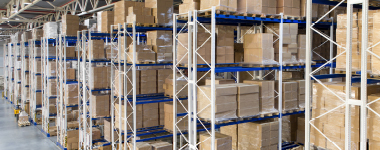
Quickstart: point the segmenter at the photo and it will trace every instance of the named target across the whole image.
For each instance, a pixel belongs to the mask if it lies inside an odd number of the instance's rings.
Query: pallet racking
[[[25,36],[27,35],[23,34],[21,38],[22,38],[20,45],[21,45],[21,94],[21,108],[22,110],[26,110],[25,105],[27,103],[29,103],[30,96],[29,93],[29,81],[25,80],[27,79],[27,73],[29,76],[29,63],[28,65],[29,60],[29,56],[28,51],[29,53],[28,46],[28,42]],[[28,112],[27,112],[28,114],[30,113]]]
[[[33,40],[35,39],[30,39],[29,42],[29,57],[30,63],[29,61],[30,77],[30,98],[31,96],[30,108],[31,112],[30,113],[30,119],[33,123],[35,125],[39,124],[39,122],[37,118],[41,118],[42,104],[37,103],[42,101],[42,99],[38,100],[37,98],[41,98],[43,88],[41,86],[39,89],[38,85],[42,85],[42,81],[41,80],[39,84],[37,77],[42,78],[42,74],[41,70],[36,69],[38,68],[42,69],[42,64],[37,62],[41,62],[41,57],[42,51],[40,45],[41,47],[41,41]],[[36,95],[41,95],[39,96]]]

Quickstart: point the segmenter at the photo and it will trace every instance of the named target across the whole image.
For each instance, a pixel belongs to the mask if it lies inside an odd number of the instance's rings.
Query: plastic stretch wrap
[[[260,104],[259,102],[260,108],[260,112],[261,114],[272,113],[277,112],[277,109],[275,109],[275,105],[274,90],[274,81],[256,80],[244,80],[243,83],[251,84],[255,84],[260,86]]]
[[[279,64],[273,59],[275,58],[274,54],[273,41],[273,34],[267,33],[261,33],[259,34],[248,34],[244,35],[244,41],[243,45],[244,49],[244,63],[255,64],[264,64],[268,65]]]
[[[90,99],[92,104],[92,109],[91,107],[93,117],[102,117],[109,116],[110,114],[110,95],[91,95]]]
[[[116,59],[118,55],[118,50],[115,46],[111,46],[116,44],[107,43],[109,44],[105,44],[104,47],[106,54],[106,58],[109,59]],[[123,56],[120,58],[122,59],[125,57]]]
[[[44,37],[51,38],[57,38],[58,36],[58,26],[57,22],[46,22],[45,24],[44,22],[43,28],[44,34],[43,32],[44,36]]]
[[[240,117],[251,117],[259,115],[260,113],[259,100],[260,102],[259,94],[260,96],[259,90],[259,86],[257,85],[240,83],[238,84],[234,83],[232,84],[224,84],[222,85],[237,87],[237,112],[237,116]]]
[[[306,63],[306,35],[304,34],[299,34],[298,37],[297,42],[298,40],[297,47],[298,45],[298,49],[297,53],[298,57],[297,58],[298,62],[302,63]]]
[[[147,34],[147,45],[152,45],[152,50],[157,53],[157,62],[160,63],[172,62],[173,61],[172,56],[172,49],[173,51],[172,42],[172,31],[148,31]]]
[[[57,82],[53,80],[49,80],[47,83],[49,88],[47,90],[48,95],[52,96],[56,96],[57,94]]]
[[[291,140],[291,121],[290,116],[283,116],[282,119],[282,140],[285,141],[290,142]]]
[[[347,14],[339,14],[337,17],[337,28],[347,28]],[[352,21],[353,19],[352,27],[354,28],[358,27],[358,16],[356,12],[354,12],[353,15]]]
[[[215,135],[215,150],[232,150],[232,137],[227,135],[226,135],[216,132]],[[200,146],[199,145],[200,150],[210,150],[211,148],[211,136],[210,134],[206,132],[207,133],[200,133],[200,138],[199,140],[201,141]]]
[[[89,85],[90,87],[90,89],[99,89],[108,88],[110,85],[110,66],[103,66],[101,67],[92,67],[90,74],[91,81]]]
[[[211,113],[215,113],[215,117],[217,121],[219,121],[228,120],[232,118],[236,118],[237,102],[236,100],[237,96],[237,87],[235,86],[221,85],[215,85],[215,112],[212,112],[211,109],[210,101],[211,97],[211,86],[207,85],[203,86],[198,87],[197,98],[198,115],[200,118],[211,119]]]
[[[278,126],[278,121],[271,122],[267,121],[260,121],[256,122],[252,122],[240,124],[238,126],[238,149],[241,150],[248,150],[252,149],[252,147],[259,149],[271,149],[276,149],[277,148],[278,138],[278,131],[279,133]],[[251,132],[246,132],[249,131]]]
[[[158,69],[157,72],[157,93],[164,93],[165,91],[164,86],[166,78],[168,78],[171,74],[172,76],[173,72],[172,69]]]
[[[172,131],[173,129],[173,103],[165,103],[164,106],[164,111],[165,115],[164,120],[164,128],[169,130]],[[179,116],[176,121],[177,123],[177,124],[176,128],[182,131],[188,129],[188,118],[184,116]],[[181,104],[178,100],[177,103],[177,114],[186,113],[185,109],[186,111],[188,107],[188,105],[187,100],[181,100]]]
[[[156,62],[156,54],[153,50],[152,52],[152,46],[150,45],[136,45],[136,60],[138,63],[143,62]],[[129,52],[128,53],[129,57],[127,57],[127,62],[130,63],[134,61],[132,61],[133,57],[133,46],[132,44],[129,48]]]
[[[32,31],[32,39],[37,40],[41,40],[41,37],[43,37],[43,29],[39,29],[33,28]]]
[[[177,84],[176,91],[177,97],[187,97],[188,95],[188,86],[185,86],[187,83],[186,77],[181,75],[180,73],[177,73],[176,78],[176,86]],[[169,95],[173,96],[173,88],[174,90],[173,83],[173,76],[171,73],[165,80],[165,85],[164,83],[163,88],[165,91],[165,95]]]
[[[222,126],[220,129],[220,133],[230,136],[231,136],[232,140],[232,150],[238,150],[238,125],[231,125],[227,126]]]
[[[65,88],[64,95],[65,99],[64,104],[67,105],[74,105],[78,104],[78,95],[79,97],[78,90],[78,84],[76,83],[72,84],[65,84]]]

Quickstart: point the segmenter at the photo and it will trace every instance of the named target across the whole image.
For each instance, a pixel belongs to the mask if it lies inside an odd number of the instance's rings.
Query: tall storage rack
[[[16,107],[20,105],[21,101],[21,76],[20,78],[21,74],[22,73],[18,73],[21,72],[21,65],[22,67],[21,60],[21,50],[20,43],[15,43],[13,47],[14,53],[13,61],[14,65],[13,74],[14,72],[14,77],[13,94],[14,92],[13,98],[13,102],[15,106]],[[17,42],[18,41],[22,39],[18,39],[18,34],[17,32],[15,36],[17,38]]]
[[[57,104],[57,126],[57,145],[62,149],[67,149],[67,131],[72,130],[79,130],[77,129],[69,129],[67,125],[67,118],[68,120],[67,114],[68,108],[76,108],[80,105],[76,104],[69,104],[68,101],[68,96],[64,95],[69,94],[65,92],[70,90],[65,88],[71,88],[65,85],[70,85],[74,84],[78,85],[78,82],[74,80],[68,79],[67,74],[67,69],[71,67],[67,66],[72,64],[73,61],[78,61],[78,59],[77,58],[69,57],[66,56],[66,49],[68,46],[72,46],[74,43],[76,47],[77,39],[77,37],[67,37],[66,35],[62,35],[60,34],[57,40],[57,56],[58,60],[57,61],[58,65],[57,66],[58,85],[59,94]]]
[[[111,89],[107,88],[95,89],[91,89],[90,83],[94,81],[93,77],[91,74],[93,65],[110,66],[110,60],[96,60],[89,55],[85,55],[91,51],[92,46],[90,40],[94,39],[109,41],[109,33],[95,33],[90,30],[83,30],[78,32],[77,37],[77,45],[78,55],[77,53],[78,61],[78,81],[79,85],[78,89],[79,93],[79,108],[78,106],[79,114],[79,148],[88,150],[93,149],[96,147],[93,143],[104,141],[103,139],[92,139],[93,127],[98,127],[93,124],[93,121],[98,120],[110,118],[109,116],[97,117],[93,117],[93,113],[92,109],[91,109],[93,105],[91,99],[91,95],[96,93],[101,94],[108,94]]]
[[[280,31],[278,36],[278,40],[282,46],[283,29],[283,23],[304,23],[307,21],[284,19],[284,14],[280,14],[280,19],[241,16],[217,14],[214,6],[211,10],[203,10],[180,14],[175,14],[173,19],[173,45],[178,46],[173,48],[173,78],[176,78],[176,73],[182,69],[187,69],[188,75],[188,106],[187,115],[179,119],[183,119],[188,115],[188,132],[179,130],[176,121],[173,125],[173,148],[177,150],[177,136],[179,136],[186,140],[186,143],[180,145],[180,148],[186,148],[195,149],[201,143],[206,141],[198,141],[198,136],[197,132],[204,131],[210,135],[210,141],[211,149],[215,149],[215,130],[223,126],[231,125],[262,120],[268,118],[278,118],[279,122],[279,142],[278,149],[282,149],[282,122],[281,120],[283,116],[300,113],[304,113],[304,111],[300,111],[293,113],[282,112],[282,104],[280,101],[278,107],[278,115],[274,115],[270,117],[266,117],[246,119],[242,121],[234,121],[227,123],[216,123],[215,116],[215,103],[215,74],[227,72],[236,73],[236,78],[239,83],[239,72],[254,71],[275,70],[278,77],[279,87],[273,92],[277,91],[278,100],[282,100],[282,73],[283,70],[305,68],[305,66],[284,66],[282,63],[282,47],[281,45],[279,51],[279,67],[252,67],[248,68],[236,67],[217,67],[215,62],[215,52],[216,46],[215,27],[217,23],[231,24],[231,20],[233,19],[234,25],[238,25],[238,36],[241,36],[240,30],[240,24],[261,24],[264,22],[269,22],[280,23]],[[198,83],[197,72],[201,71],[211,73],[211,97],[209,97],[211,110],[209,126],[204,123],[204,121],[196,115],[203,110],[197,110],[197,95]],[[208,68],[198,68],[197,64],[192,62],[197,62],[197,57],[203,59],[196,51],[201,47],[197,47],[197,27],[205,29],[211,36],[206,40],[211,40],[211,63],[207,64]],[[183,58],[176,58],[177,47],[184,45],[177,38],[177,22],[186,23],[185,25],[189,34],[188,40],[187,55],[183,56],[188,58],[188,68],[184,68],[179,65],[177,61]],[[173,89],[173,112],[176,114],[179,107],[184,106],[177,106],[178,99],[176,96],[176,89]],[[318,64],[309,66],[314,68],[317,67],[324,68],[333,66],[331,62],[331,65],[324,65]],[[199,17],[198,13],[210,12],[212,17]],[[189,21],[182,22],[178,20],[180,15],[186,15]],[[211,23],[211,30],[207,31],[207,30],[202,23]],[[320,22],[319,24],[326,26],[329,28],[333,23]],[[177,116],[178,115],[173,115],[173,120],[177,120]],[[173,85],[176,85],[176,81],[173,79]],[[201,123],[200,129],[198,123]],[[262,77],[262,73],[258,76]],[[183,33],[184,30],[178,33]],[[250,75],[253,77],[256,75]],[[201,77],[204,78],[205,75]]]
[[[112,139],[111,143],[113,149],[117,149],[117,147],[124,147],[124,149],[133,149],[132,145],[136,145],[136,142],[140,142],[171,137],[172,135],[166,131],[160,126],[137,128],[136,122],[137,116],[137,105],[156,103],[169,102],[173,100],[173,99],[161,93],[141,94],[137,94],[137,84],[139,84],[137,80],[137,70],[149,67],[157,67],[170,68],[173,63],[142,64],[137,64],[137,56],[136,47],[139,43],[139,32],[143,32],[157,30],[163,30],[170,31],[173,29],[162,27],[144,27],[136,26],[135,22],[131,24],[125,23],[111,26],[111,30],[115,31],[111,35],[111,41],[118,41],[111,43],[112,48],[117,50],[117,54],[113,54],[113,50],[111,55],[116,57],[111,58],[111,129],[116,132],[112,132]],[[156,134],[164,134],[162,135],[145,138],[139,138],[143,136],[150,136]],[[120,121],[121,120],[125,122],[123,124],[121,121],[116,124],[116,115]],[[132,63],[127,63],[127,58],[133,59]],[[131,45],[123,44],[124,43],[129,43],[128,40],[132,40]],[[180,100],[185,100],[188,98],[180,98]],[[126,121],[128,120],[133,120],[133,123]],[[128,109],[132,109],[132,111],[128,111]],[[119,105],[116,104],[122,104],[125,106]],[[131,142],[131,145],[127,144]]]
[[[314,1],[310,0],[307,0],[307,4],[306,11],[307,9],[306,36],[306,53],[305,86],[306,90],[305,97],[305,119],[305,149],[310,150],[310,132],[312,128],[314,128],[327,139],[327,141],[332,142],[337,149],[344,149],[348,150],[351,149],[351,106],[360,106],[360,149],[367,149],[367,112],[373,112],[379,116],[378,113],[371,109],[369,105],[378,101],[380,99],[367,103],[367,86],[371,81],[371,79],[367,79],[367,55],[373,55],[372,59],[379,59],[379,56],[370,50],[380,43],[375,43],[371,46],[368,46],[368,18],[369,2],[368,0],[356,1],[352,0],[337,2],[330,2],[318,1],[327,4],[334,5],[333,9],[341,5],[347,5],[347,21],[346,48],[338,44],[327,36],[320,33],[315,29],[315,25],[311,19],[312,14],[311,9]],[[311,116],[312,109],[311,107],[313,99],[312,98],[312,80],[314,80],[322,85],[321,81],[314,75],[320,68],[313,71],[311,69],[311,54],[312,34],[319,34],[339,47],[343,47],[344,51],[329,60],[325,65],[334,61],[338,57],[345,53],[346,53],[346,65],[345,69],[346,73],[342,76],[346,79],[345,88],[345,98],[338,97],[343,101],[340,106],[330,110],[323,114],[318,116]],[[314,124],[314,120],[332,112],[337,108],[345,105],[345,142],[344,147],[340,147],[332,140],[320,131]],[[357,18],[362,20],[362,33],[361,31],[362,39],[361,44],[358,45],[361,47],[361,76],[360,80],[353,80],[352,75],[352,41],[351,43],[352,35],[353,9],[354,5],[357,8],[362,8],[362,18]],[[360,96],[359,100],[353,100],[351,96],[351,84],[355,82],[360,82]],[[331,92],[333,91],[324,85],[324,88]],[[332,11],[331,9],[328,13]]]
[[[29,102],[30,97],[29,92],[30,94],[29,87],[29,80],[27,80],[27,76],[31,75],[29,73],[29,56],[28,51],[29,53],[28,46],[28,42],[25,36],[25,34],[23,34],[22,39],[20,45],[21,43],[21,108],[22,110],[26,110],[29,108],[25,108],[27,102],[28,104]],[[30,113],[28,112],[27,112],[28,114]]]
[[[48,136],[49,138],[50,136],[49,132],[50,126],[50,125],[54,123],[49,121],[52,120],[56,118],[56,114],[50,112],[50,105],[52,104],[56,105],[57,95],[52,95],[53,90],[56,90],[55,93],[58,93],[58,88],[56,84],[54,85],[49,84],[49,82],[56,81],[57,77],[56,74],[56,70],[52,72],[52,66],[48,63],[53,62],[55,63],[55,68],[57,68],[56,55],[56,53],[53,57],[50,53],[50,45],[52,45],[56,46],[56,39],[49,39],[45,37],[43,37],[41,41],[42,59],[41,72],[42,70],[42,86],[43,90],[42,103],[42,132]]]
[[[8,93],[9,91],[8,96],[9,96],[8,100],[12,105],[14,102],[14,92],[13,94],[14,88],[14,56],[13,52],[14,48],[13,49],[14,45],[15,44],[9,43],[8,44],[8,57],[9,55],[8,60],[8,72],[9,76]]]
[[[9,91],[8,87],[10,83],[9,82],[9,58],[10,56],[8,54],[8,46],[9,45],[5,44],[3,46],[4,56],[3,54],[4,58],[4,87],[3,98],[5,98],[5,100],[8,100],[8,93],[9,95],[8,89]]]
[[[41,41],[32,39],[30,39],[29,42],[29,58],[30,80],[30,102],[30,113],[31,121],[32,119],[34,125],[36,125],[40,123],[42,115],[42,103],[41,104],[38,102],[42,102],[42,91],[42,87],[38,87],[38,85],[42,86],[42,81],[40,81],[36,78],[42,78],[42,74],[41,69],[42,68],[41,57],[42,52],[41,45]]]

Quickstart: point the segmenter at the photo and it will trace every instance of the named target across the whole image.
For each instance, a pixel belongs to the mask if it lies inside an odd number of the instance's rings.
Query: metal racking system
[[[25,80],[27,79],[27,74],[30,75],[29,72],[29,56],[28,52],[29,52],[28,42],[25,34],[22,35],[22,39],[20,43],[21,47],[21,94],[21,109],[26,111],[25,104],[31,102],[29,101],[30,99],[29,80]],[[30,113],[28,112],[27,112],[28,114]]]
[[[13,62],[14,66],[13,71],[13,92],[13,105],[14,103],[15,107],[19,105],[20,105],[21,101],[21,88],[20,90],[21,84],[21,78],[19,72],[21,72],[21,50],[20,43],[14,43],[12,49],[13,47],[13,54],[14,52],[13,58]],[[15,38],[17,38],[17,41],[19,41],[18,36],[19,33],[16,33]]]
[[[249,68],[235,67],[217,67],[215,61],[216,38],[215,31],[215,27],[217,23],[224,25],[226,24],[238,26],[238,39],[241,37],[240,24],[255,24],[261,26],[261,33],[263,30],[262,22],[269,22],[280,23],[279,35],[277,34],[279,44],[282,45],[283,29],[283,23],[299,23],[303,24],[307,21],[299,20],[284,19],[284,15],[280,13],[280,18],[265,18],[216,14],[216,8],[214,7],[210,10],[197,10],[182,14],[174,14],[173,27],[173,69],[173,78],[175,78],[177,71],[184,74],[180,69],[187,69],[188,75],[188,105],[187,114],[179,119],[183,119],[188,116],[188,131],[181,131],[177,125],[178,122],[174,122],[173,129],[173,148],[177,150],[177,136],[179,136],[187,142],[184,144],[180,144],[180,149],[186,148],[195,149],[201,143],[206,141],[197,141],[198,137],[197,132],[204,131],[210,135],[211,149],[215,149],[215,131],[222,126],[237,124],[262,120],[266,118],[278,118],[279,122],[279,142],[278,149],[282,149],[282,116],[291,115],[291,113],[282,112],[282,104],[280,101],[278,107],[278,114],[271,117],[256,118],[242,121],[233,121],[230,123],[217,123],[215,117],[215,89],[215,75],[218,73],[225,73],[227,72],[236,73],[236,78],[239,83],[239,72],[258,71],[259,73],[259,80],[266,76],[261,73],[266,70],[274,70],[278,76],[278,89],[275,89],[278,99],[282,101],[282,75],[282,71],[289,69],[298,69],[305,68],[305,66],[286,66],[282,64],[282,46],[279,47],[279,67],[253,67]],[[201,72],[199,71],[210,73],[211,75],[211,97],[209,97],[210,103],[207,107],[211,107],[210,122],[209,126],[203,123],[201,118],[196,115],[203,110],[197,110],[197,95],[198,83],[197,72]],[[197,46],[197,32],[199,26],[204,29],[211,35],[205,42],[211,39],[211,62],[205,64],[209,67],[203,68],[198,68],[197,59],[205,59],[196,52],[200,47]],[[177,35],[185,30],[185,26],[187,26],[188,38],[188,47],[184,47],[188,50],[187,54],[188,60],[188,68],[184,68],[179,65],[177,61],[184,58],[176,58],[177,45],[182,46],[184,45],[177,39]],[[173,112],[176,114],[178,107],[183,107],[186,109],[176,96],[176,88],[173,91]],[[331,27],[335,23],[327,22],[319,22],[320,27],[334,29]],[[317,64],[309,67],[317,67],[321,68],[330,67],[334,67],[332,61],[323,65]],[[176,32],[177,22],[186,23],[183,29],[178,33]],[[199,13],[203,13],[207,11],[211,12],[211,17],[198,16]],[[188,20],[184,22],[178,20],[180,15],[184,15],[187,16]],[[204,23],[211,23],[211,28],[209,31],[204,25]],[[173,120],[177,120],[177,116],[178,115],[173,115]],[[325,78],[328,76],[318,76],[318,78]],[[173,85],[176,85],[176,81],[173,79]],[[178,101],[183,106],[177,106]],[[251,75],[255,80],[256,74]],[[202,124],[200,130],[198,123]],[[305,111],[300,111],[297,113],[302,113]],[[200,78],[203,78],[207,75],[205,75]]]
[[[71,67],[67,66],[69,65],[71,66],[73,61],[77,61],[79,59],[75,58],[66,57],[66,47],[71,46],[77,42],[77,37],[68,37],[65,35],[60,34],[57,39],[57,68],[57,76],[58,78],[57,85],[59,92],[59,93],[56,106],[57,110],[57,145],[62,149],[67,149],[67,131],[72,130],[78,130],[76,129],[68,129],[67,122],[68,116],[67,114],[68,108],[77,108],[79,105],[68,104],[68,96],[67,98],[65,91],[69,90],[65,88],[69,88],[69,87],[65,85],[76,84],[78,85],[78,82],[76,81],[69,80],[67,77],[67,69]]]
[[[367,103],[367,84],[373,83],[373,79],[367,79],[367,55],[376,56],[372,59],[379,59],[379,56],[370,50],[372,48],[380,43],[375,43],[371,46],[368,45],[368,10],[375,8],[369,6],[369,0],[363,0],[358,1],[352,0],[343,0],[339,2],[326,2],[326,3],[335,6],[326,15],[339,6],[347,6],[347,25],[346,48],[332,40],[332,38],[320,33],[315,29],[314,24],[311,19],[312,14],[311,9],[314,1],[310,0],[307,0],[307,15],[306,32],[307,36],[306,51],[306,55],[305,84],[306,82],[305,105],[306,109],[305,116],[305,149],[309,150],[311,145],[310,140],[310,132],[311,128],[314,128],[328,140],[326,141],[332,142],[337,149],[351,149],[351,106],[360,106],[360,149],[367,149],[367,111],[371,111],[378,115],[378,112],[374,112],[369,106],[371,104],[379,100]],[[334,108],[319,116],[312,116],[315,118],[311,118],[312,90],[312,79],[323,85],[324,84],[313,75],[321,68],[311,71],[311,52],[312,34],[316,33],[320,35],[336,45],[344,49],[344,51],[329,60],[323,66],[334,61],[338,57],[345,53],[346,53],[346,73],[342,76],[346,77],[345,90],[345,98],[336,96],[343,101],[338,107]],[[313,123],[314,120],[334,111],[336,108],[345,106],[345,147],[340,147],[332,140],[320,131]],[[362,20],[362,40],[360,45],[361,49],[361,74],[359,80],[353,78],[352,69],[352,41],[351,43],[352,36],[353,8],[362,8],[362,18],[357,18]],[[353,100],[351,96],[351,84],[355,82],[361,82],[360,89],[360,96],[359,100]],[[333,91],[325,86],[323,87],[331,92]],[[321,20],[320,18],[317,22]]]
[[[126,149],[130,149],[135,148],[136,142],[146,141],[171,137],[172,135],[166,131],[160,126],[137,128],[136,122],[137,116],[137,105],[153,103],[169,102],[173,100],[172,98],[166,96],[162,93],[142,94],[137,94],[137,86],[138,82],[136,78],[137,70],[148,67],[156,67],[171,68],[172,63],[142,64],[136,64],[137,55],[136,50],[136,45],[140,44],[140,32],[143,32],[157,30],[162,30],[171,31],[173,28],[157,27],[143,27],[137,26],[135,21],[130,28],[127,23],[115,25],[111,25],[111,30],[115,31],[111,35],[111,44],[112,48],[117,49],[117,54],[113,54],[114,51],[111,51],[111,56],[116,56],[111,59],[111,129],[116,132],[112,132],[112,139],[111,144],[113,149],[124,147]],[[141,139],[140,136],[152,135],[164,133],[165,135]],[[116,125],[116,115],[118,119],[124,121],[124,124],[120,121]],[[128,40],[132,40],[131,45],[123,44],[128,42]],[[127,63],[128,56],[132,61],[132,63]],[[130,118],[134,122],[127,122]],[[181,98],[182,101],[188,98]],[[128,111],[128,109],[132,109],[132,111]],[[127,144],[131,142],[131,146]],[[122,104],[125,106],[119,105],[116,104]],[[115,126],[121,127],[119,129]],[[118,86],[116,90],[115,86]]]
[[[30,80],[30,100],[30,120],[34,122],[32,124],[37,125],[38,120],[36,119],[42,117],[40,113],[36,113],[39,111],[42,111],[42,104],[37,103],[42,101],[42,99],[38,100],[37,98],[43,98],[40,96],[36,96],[38,95],[42,95],[42,87],[39,88],[38,85],[42,85],[42,81],[41,80],[38,84],[38,79],[36,78],[42,78],[42,74],[41,70],[42,66],[42,63],[37,62],[41,62],[41,58],[42,50],[40,46],[41,46],[41,41],[33,40],[35,39],[30,39],[28,44],[29,48],[29,58]],[[39,68],[40,70],[37,69]]]
[[[53,45],[56,46],[56,39],[48,39],[47,37],[43,37],[42,39],[41,37],[41,48],[42,54],[41,52],[42,62],[41,68],[42,74],[42,86],[43,90],[42,103],[42,127],[41,131],[49,137],[50,137],[49,130],[52,123],[54,123],[55,122],[50,122],[51,119],[56,118],[56,114],[51,113],[49,108],[51,104],[51,99],[53,99],[57,100],[57,95],[51,95],[52,90],[56,90],[55,94],[56,93],[60,92],[58,90],[57,84],[53,85],[49,84],[49,82],[55,82],[57,78],[56,74],[56,70],[52,71],[51,65],[48,63],[53,62],[55,62],[55,68],[57,68],[56,55],[56,53],[53,57],[51,53],[50,55],[50,50],[49,45]],[[53,104],[56,105],[56,101],[54,101]]]
[[[10,85],[9,80],[9,58],[10,56],[8,54],[8,44],[4,44],[3,46],[4,56],[3,54],[4,58],[4,89],[3,96],[7,101],[9,96],[8,97],[9,92],[7,91],[9,90],[8,87],[9,83]]]

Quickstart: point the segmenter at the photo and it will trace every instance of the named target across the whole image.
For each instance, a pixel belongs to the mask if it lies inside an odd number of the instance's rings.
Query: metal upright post
[[[278,84],[278,99],[279,119],[278,117],[279,125],[279,138],[278,149],[281,150],[282,150],[282,100],[283,102],[282,95],[282,78],[283,58],[282,59],[283,55],[283,13],[280,13],[281,19],[279,31],[279,63],[280,68],[278,72],[279,79]]]
[[[195,149],[197,141],[197,137],[196,134],[197,130],[196,126],[197,116],[195,105],[196,107],[197,82],[196,84],[197,78],[197,58],[198,56],[196,52],[198,47],[197,46],[197,10],[192,11],[189,11],[189,15],[188,20],[190,24],[189,24],[188,41],[188,47],[189,53],[188,58],[188,65],[193,67],[189,67],[188,70],[189,74],[188,74],[190,82],[188,89],[189,91],[188,107],[189,113],[188,121],[189,134],[189,141],[190,149]]]
[[[329,59],[330,58],[329,60],[331,60],[335,57],[333,56],[334,48],[334,43],[332,42],[334,39],[334,17],[331,17],[331,22],[332,20],[330,28],[330,55]],[[329,74],[333,74],[333,63],[331,63],[329,70]]]
[[[216,39],[215,35],[216,25],[216,17],[215,19],[216,7],[214,6],[212,7],[211,26],[211,150],[215,150],[216,149],[215,144],[215,98],[216,100],[215,91],[215,66],[216,60],[215,56],[216,52]]]
[[[304,147],[305,145],[305,150],[310,150],[310,115],[311,109],[310,111],[311,95],[311,80],[310,76],[311,70],[311,62],[312,44],[312,40],[311,42],[312,36],[311,26],[312,22],[312,0],[307,0],[306,7],[306,57],[305,76],[305,140]]]
[[[351,79],[352,73],[351,75],[352,65],[352,28],[353,6],[350,2],[352,1],[348,1],[347,8],[347,28],[346,47],[346,82],[345,93],[346,91],[345,100],[345,107],[346,105],[345,112],[345,148],[346,150],[350,150],[351,148],[351,107],[350,103],[351,99]]]
[[[360,123],[360,149],[362,150],[366,150],[367,148],[367,63],[368,35],[368,7],[369,0],[362,0],[362,31],[361,52],[361,89],[360,93],[361,97],[360,98],[361,102]]]
[[[237,42],[236,40],[237,43],[241,43],[241,23],[238,23],[237,30]]]
[[[133,55],[132,70],[133,94],[133,150],[136,150],[136,139],[137,134],[136,129],[137,129],[136,122],[136,89],[137,91],[136,82],[136,56],[137,58],[136,51],[136,21],[133,21],[133,39]]]
[[[119,97],[118,102],[119,106],[118,110],[117,114],[118,112],[119,126],[118,124],[119,128],[118,138],[119,142],[119,150],[122,150],[122,128],[120,130],[120,127],[122,127],[122,118],[121,112],[122,108],[122,99],[123,95],[126,99],[128,97],[124,95],[123,94],[121,88],[122,84],[121,69],[121,57],[118,57],[118,73],[119,71],[118,80],[119,80],[118,89]],[[121,29],[121,25],[119,22],[117,26],[118,32],[118,55],[116,56],[123,56],[121,55],[125,52],[120,50],[122,49],[122,41],[121,36],[127,37],[125,36],[127,35],[122,35]],[[126,130],[128,129],[124,129],[125,131],[124,130],[125,134],[127,132]],[[127,141],[127,139],[124,140]],[[126,44],[125,42],[124,45]],[[125,107],[127,107],[126,105]]]
[[[177,36],[177,14],[173,14],[173,50],[172,48],[173,56],[173,85],[176,85],[176,81],[177,63],[177,53],[176,48],[177,50],[177,44],[176,40]],[[173,86],[173,124],[173,130],[172,128],[173,134],[173,148],[171,149],[177,149],[177,130],[176,126],[177,116],[177,97],[176,92],[177,94],[177,90],[176,86]]]

